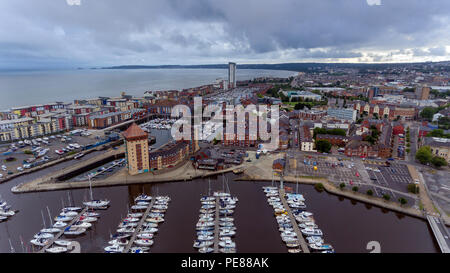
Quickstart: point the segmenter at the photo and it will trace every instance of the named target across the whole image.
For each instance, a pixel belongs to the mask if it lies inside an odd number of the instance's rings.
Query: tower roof
[[[141,138],[146,138],[148,137],[148,133],[143,130],[135,123],[133,123],[123,134],[124,138],[128,140],[128,139]]]

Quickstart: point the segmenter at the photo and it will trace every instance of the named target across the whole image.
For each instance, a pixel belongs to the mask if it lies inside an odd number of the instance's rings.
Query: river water
[[[332,244],[337,252],[370,252],[365,248],[369,241],[378,241],[381,245],[381,252],[439,252],[438,246],[435,242],[430,229],[425,221],[332,195],[325,192],[319,193],[311,185],[298,185],[298,191],[305,195],[307,210],[313,212],[317,223],[324,233],[325,241]],[[134,197],[143,192],[153,195],[169,195],[172,200],[166,213],[165,222],[161,224],[151,252],[196,252],[192,246],[195,235],[195,224],[198,218],[200,203],[199,198],[208,192],[208,179],[197,179],[192,181],[97,188],[93,189],[94,198],[108,198],[111,202],[111,207],[101,213],[99,220],[86,234],[77,238],[81,245],[82,252],[102,252],[109,239],[109,234],[114,232],[122,217],[126,215],[128,206],[133,204]],[[22,252],[20,237],[30,249],[29,241],[43,226],[41,209],[44,213],[47,226],[49,222],[46,206],[48,206],[53,217],[58,214],[63,204],[68,205],[68,195],[76,206],[89,196],[88,190],[84,189],[17,194],[10,193],[11,187],[19,183],[29,181],[51,171],[73,164],[73,162],[65,162],[56,166],[18,178],[0,185],[0,194],[12,207],[21,211],[7,221],[0,224],[0,252],[10,252],[9,239],[16,252]],[[234,214],[237,233],[235,238],[238,252],[282,253],[287,251],[280,237],[272,209],[267,203],[261,186],[272,184],[270,182],[246,181],[233,181],[236,175],[230,172],[226,177],[231,193],[240,199]],[[211,190],[221,190],[223,186],[223,176],[211,177]],[[156,147],[167,141],[168,131],[153,132],[157,137]],[[290,185],[295,191],[296,185]]]

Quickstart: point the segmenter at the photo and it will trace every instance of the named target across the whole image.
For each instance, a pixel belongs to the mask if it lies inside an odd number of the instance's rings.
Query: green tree
[[[320,192],[324,190],[324,185],[321,183],[316,183],[318,184],[314,184],[316,185],[314,186],[316,190]]]
[[[408,201],[404,198],[402,197],[397,200],[399,201],[401,205],[405,205],[407,202]]]
[[[372,196],[373,195],[373,191],[370,189],[368,190],[367,191],[367,195]]]
[[[352,189],[355,193],[356,192],[360,189],[356,186],[353,186]]]
[[[431,159],[431,163],[436,167],[446,166],[447,164],[446,160],[443,157],[435,156]]]
[[[408,192],[415,193],[413,194],[418,194],[419,192],[419,188],[416,184],[412,183],[411,183],[407,185],[407,188]]]
[[[388,201],[390,200],[390,195],[386,194],[385,195],[384,193],[383,198]]]
[[[345,187],[347,185],[344,183],[340,183],[340,185],[339,186],[342,191]]]
[[[422,146],[416,153],[416,157],[415,157],[421,164],[425,164],[430,162],[432,159],[432,155],[431,150],[429,146]]]
[[[328,153],[331,149],[332,145],[331,144],[328,140],[318,140],[315,142],[317,151],[322,152],[324,152]]]
[[[438,112],[439,110],[438,108],[430,107],[425,107],[420,113],[420,117],[421,117],[430,121],[432,120],[434,114]]]

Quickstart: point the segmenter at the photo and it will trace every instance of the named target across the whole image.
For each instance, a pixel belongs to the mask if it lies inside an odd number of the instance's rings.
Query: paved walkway
[[[133,244],[135,240],[137,235],[140,232],[141,228],[147,217],[147,216],[152,208],[154,203],[155,203],[155,198],[152,198],[151,202],[150,203],[140,220],[136,228],[135,227],[135,231],[129,241],[128,245],[124,248],[123,253],[128,253]]]
[[[292,212],[285,198],[285,193],[284,189],[279,189],[279,196],[282,202],[285,209],[288,213],[288,215],[291,221],[291,223],[297,236],[298,242],[300,245],[302,249],[303,253],[310,253],[308,246],[299,228],[296,220],[292,213]]]

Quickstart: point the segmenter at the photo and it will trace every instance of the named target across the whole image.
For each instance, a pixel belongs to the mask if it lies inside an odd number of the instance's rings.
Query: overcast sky
[[[104,66],[131,64],[153,65],[168,64],[212,64],[233,61],[240,63],[320,62],[390,62],[441,61],[450,59],[450,0],[444,0],[32,0],[0,0],[0,68]]]

